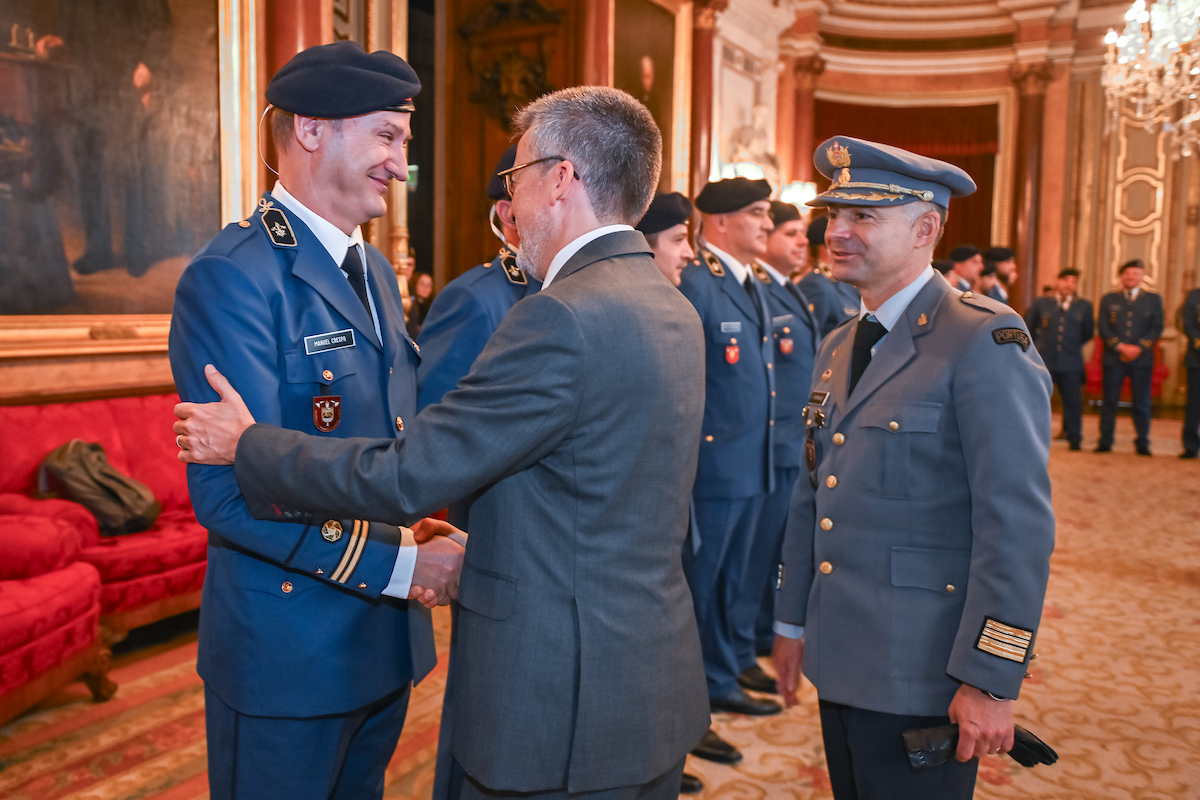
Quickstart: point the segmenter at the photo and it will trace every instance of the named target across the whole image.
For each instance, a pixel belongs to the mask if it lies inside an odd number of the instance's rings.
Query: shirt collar
[[[589,243],[605,235],[619,231],[634,230],[631,225],[623,224],[605,226],[586,232],[570,242],[557,253],[551,263],[541,284],[542,289],[548,288],[554,278],[572,256]]]
[[[287,191],[281,182],[277,181],[271,191],[272,197],[279,201],[297,216],[309,229],[327,251],[339,268],[344,261],[348,248],[353,245],[362,246],[363,242],[361,227],[356,227],[349,237],[332,223],[315,213]]]
[[[744,283],[749,273],[749,269],[743,264],[724,251],[708,242],[705,242],[705,247],[714,254],[732,271],[734,276],[739,283]]]
[[[907,307],[919,292],[933,277],[935,273],[932,266],[927,266],[913,281],[890,297],[873,312],[867,309],[864,301],[860,299],[860,319],[868,314],[872,316],[889,331],[893,329]]]

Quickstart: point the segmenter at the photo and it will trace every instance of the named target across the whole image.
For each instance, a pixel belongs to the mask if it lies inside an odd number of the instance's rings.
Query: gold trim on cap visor
[[[898,197],[889,197],[879,194],[848,194],[838,191],[844,189],[874,189],[898,195],[910,195],[927,202],[932,202],[935,194],[929,190],[912,189],[894,184],[884,184],[858,181],[836,182],[835,184],[820,197],[839,197],[843,199],[878,200],[886,199],[893,200],[901,199]]]

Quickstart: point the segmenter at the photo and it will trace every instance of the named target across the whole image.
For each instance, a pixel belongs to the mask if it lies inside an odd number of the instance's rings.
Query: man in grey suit
[[[251,512],[267,519],[306,517],[316,521],[369,508],[371,517],[407,521],[478,491],[467,520],[472,534],[456,595],[460,606],[452,751],[469,776],[462,797],[496,797],[518,792],[551,798],[675,798],[686,755],[708,728],[709,715],[698,633],[681,557],[696,466],[704,398],[703,330],[691,305],[656,268],[643,236],[629,226],[645,213],[661,168],[661,137],[648,111],[625,93],[604,87],[575,87],[544,96],[519,112],[516,165],[506,173],[521,241],[519,265],[543,282],[543,290],[513,307],[458,388],[421,412],[399,440],[341,440],[343,447],[274,427],[255,425],[231,388],[221,385],[221,404],[181,405],[177,424],[183,461],[232,463]]]
[[[1055,533],[1048,472],[1051,380],[1020,318],[1004,304],[953,288],[929,266],[932,252],[944,228],[949,198],[973,193],[975,183],[958,167],[887,146],[837,135],[820,146],[813,161],[834,184],[812,203],[829,209],[827,240],[835,277],[856,285],[863,295],[860,315],[828,336],[818,352],[807,412],[807,470],[793,492],[776,607],[775,663],[782,696],[794,705],[800,666],[816,687],[832,787],[836,800],[967,800],[973,793],[979,756],[1013,747],[1013,702],[1019,693],[1041,614]],[[955,761],[923,772],[909,768],[901,732],[952,723],[960,727]]]

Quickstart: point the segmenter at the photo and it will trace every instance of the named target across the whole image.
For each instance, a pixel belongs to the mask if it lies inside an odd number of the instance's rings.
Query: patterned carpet
[[[1059,537],[1033,673],[1016,708],[1017,720],[1053,745],[1062,757],[1057,765],[1023,769],[1006,757],[985,757],[976,794],[981,800],[1111,798],[1125,800],[1177,800],[1200,797],[1200,493],[1200,462],[1179,462],[1179,422],[1155,421],[1151,460],[1133,455],[1129,421],[1120,419],[1116,452],[1106,456],[1067,452],[1065,442],[1055,441],[1051,461]],[[186,629],[119,655],[113,675],[120,688],[112,701],[93,705],[82,684],[74,684],[0,730],[0,797],[15,800],[197,800],[207,798],[202,687],[194,671],[195,633]],[[701,798],[734,800],[830,798],[813,692],[807,685],[801,706],[766,720],[718,714],[715,727],[745,752],[744,762],[732,768],[690,758],[688,767],[707,783]],[[430,792],[445,666],[444,654],[436,672],[415,690],[404,734],[389,767],[387,798],[427,798]],[[436,614],[439,649],[444,653],[448,636],[448,613]],[[1087,431],[1095,431],[1095,417],[1087,417]]]

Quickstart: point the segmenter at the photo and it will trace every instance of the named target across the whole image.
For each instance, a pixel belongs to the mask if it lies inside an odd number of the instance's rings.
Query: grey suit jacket
[[[847,390],[856,321],[839,327],[822,344],[815,364],[809,419],[819,406],[826,423],[814,428],[817,490],[803,474],[794,492],[783,553],[785,575],[776,606],[779,621],[805,626],[804,670],[823,699],[876,711],[908,715],[945,715],[960,681],[1002,697],[1017,697],[1040,619],[1054,537],[1048,465],[1051,381],[1017,314],[991,299],[955,292],[936,275],[919,292],[882,343],[851,396]]]
[[[469,515],[470,541],[461,580],[452,750],[470,775],[492,789],[586,791],[647,782],[673,766],[697,743],[710,722],[696,621],[681,562],[704,403],[704,339],[699,319],[687,300],[659,274],[641,233],[620,231],[592,241],[571,258],[549,287],[513,307],[459,387],[419,414],[400,440],[325,440],[258,424],[246,432],[237,451],[236,474],[252,513],[273,520],[304,509],[319,525],[326,516],[411,521],[479,489]]]

